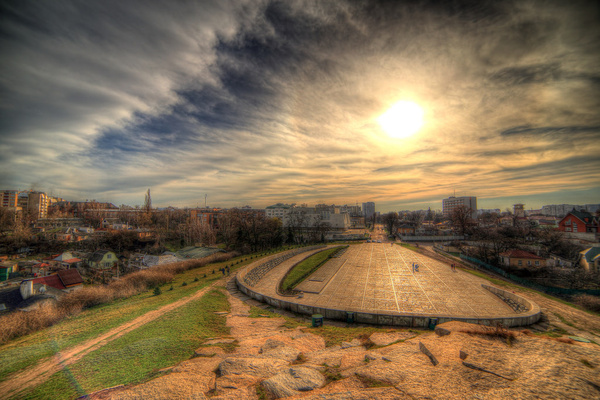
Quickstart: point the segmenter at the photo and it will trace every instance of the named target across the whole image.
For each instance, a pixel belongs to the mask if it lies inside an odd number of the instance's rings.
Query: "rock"
[[[248,387],[253,385],[257,383],[260,378],[255,376],[245,375],[229,375],[220,377],[216,381],[216,387],[217,391],[226,390],[236,390]]]
[[[262,347],[261,346],[260,352],[263,356],[271,358],[275,358],[285,360],[290,362],[296,360],[300,352],[299,350],[280,341],[272,339],[268,339]]]
[[[212,346],[208,347],[201,347],[194,351],[196,356],[205,357],[212,357],[216,355],[226,354],[225,353],[225,351],[221,348],[217,346]]]
[[[221,376],[232,375],[247,375],[268,378],[280,372],[288,366],[288,362],[278,359],[256,358],[231,357],[222,361],[218,366]]]
[[[214,312],[214,314],[219,315],[225,315],[229,314],[229,312],[223,311],[217,311],[219,312]]]
[[[294,367],[265,380],[260,384],[276,398],[287,397],[292,396],[324,386],[326,380],[324,376],[314,369],[303,367]]]
[[[419,348],[422,353],[428,356],[434,366],[435,366],[440,363],[438,361],[433,355],[426,347],[422,342],[419,342]]]
[[[463,365],[468,368],[487,373],[494,375],[507,380],[512,380],[511,378],[507,377],[504,376],[494,372],[475,365],[463,361]]]
[[[437,335],[441,337],[442,336],[450,335],[451,331],[440,326],[436,326],[435,330],[434,331]]]
[[[228,344],[233,343],[237,340],[236,339],[216,338],[214,339],[210,339],[203,343],[205,345],[224,344]]]
[[[370,400],[374,399],[383,400],[389,400],[410,399],[410,396],[404,394],[393,387],[385,387],[383,388],[363,388],[359,389],[355,388],[340,392],[324,394],[317,394],[302,396],[302,400]]]
[[[366,352],[364,350],[358,351],[348,352],[342,355],[340,366],[341,369],[345,369],[362,365],[365,363]]]
[[[468,355],[465,351],[461,350],[459,352],[459,356],[461,360],[465,360],[468,356]]]
[[[374,345],[379,346],[387,346],[398,341],[407,339],[411,337],[415,336],[415,334],[408,332],[375,332],[370,335],[369,339]]]
[[[349,348],[352,347],[357,347],[362,345],[362,344],[358,339],[354,339],[350,342],[342,342],[341,347],[343,349]]]

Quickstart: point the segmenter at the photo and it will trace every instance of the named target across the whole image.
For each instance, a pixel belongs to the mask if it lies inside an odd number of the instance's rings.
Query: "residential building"
[[[594,246],[596,247],[591,247],[581,252],[580,251],[580,255],[579,264],[588,271],[595,272],[600,272],[600,246]]]
[[[496,208],[497,209],[478,209],[477,211],[477,215],[480,216],[487,213],[492,214],[496,214],[500,215],[501,214],[501,210]]]
[[[524,218],[525,216],[525,204],[518,203],[513,205],[513,212],[516,217]]]
[[[599,232],[599,218],[585,211],[578,211],[573,208],[559,223],[559,230],[564,232],[573,233],[592,233],[597,234]]]
[[[453,214],[454,210],[460,207],[465,207],[471,210],[471,216],[474,220],[477,216],[477,202],[476,197],[467,197],[469,196],[457,197],[452,196],[443,200],[442,203],[443,209],[442,209],[444,217],[449,218]]]
[[[114,252],[107,250],[100,250],[93,253],[90,257],[88,261],[90,267],[97,269],[108,269],[112,268],[117,264],[118,260],[116,255]]]
[[[57,273],[52,275],[25,280],[21,282],[20,289],[21,296],[25,300],[37,294],[44,294],[56,297],[62,293],[60,292],[68,292],[76,290],[83,287],[83,280],[77,269],[69,269],[67,270],[61,270]]]
[[[4,191],[0,191],[0,207],[7,208],[12,208],[16,209],[18,206],[18,199],[19,191],[15,190],[2,190]]]
[[[326,223],[329,229],[341,230],[348,229],[351,225],[350,217],[348,213],[331,212],[331,210],[320,208],[319,209],[310,207],[295,207],[287,213],[282,221],[284,227],[292,226],[296,226],[299,228],[312,228],[318,223]]]
[[[531,253],[521,250],[514,249],[506,252],[500,253],[499,255],[502,265],[513,267],[521,268],[530,267],[541,268],[546,266],[546,260],[543,258]]]
[[[48,207],[50,203],[50,197],[42,192],[35,192],[33,191],[28,193],[28,202],[27,209],[34,215],[38,218],[46,218],[48,213]]]
[[[200,221],[202,225],[207,225],[214,229],[219,230],[219,221],[222,214],[223,210],[219,208],[200,208],[190,210],[190,217],[192,220],[196,220]]]
[[[587,204],[583,205],[563,204],[557,205],[547,205],[543,206],[541,210],[544,215],[548,215],[562,218],[572,210],[574,209],[578,211],[585,211],[589,213],[594,213],[600,209],[600,204]]]
[[[265,216],[268,218],[278,218],[281,220],[283,220],[289,212],[292,209],[294,205],[278,203],[277,204],[269,206],[265,208]]]
[[[366,221],[368,221],[372,218],[375,213],[375,203],[373,202],[365,202],[367,203],[362,203],[362,211]]]
[[[18,262],[14,260],[8,260],[0,263],[0,281],[5,281],[9,279],[11,275],[12,274],[18,272],[19,268],[18,267]]]
[[[400,235],[414,235],[415,233],[415,227],[411,225],[405,224],[403,224],[397,228],[397,234]]]

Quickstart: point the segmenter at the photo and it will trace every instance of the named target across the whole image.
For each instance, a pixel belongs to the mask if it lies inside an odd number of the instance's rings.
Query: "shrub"
[[[77,313],[86,308],[106,303],[119,298],[127,298],[145,291],[154,286],[155,294],[160,290],[159,286],[172,281],[174,275],[188,270],[203,267],[211,263],[228,261],[239,253],[219,253],[199,260],[193,260],[163,265],[130,274],[107,285],[99,286],[88,286],[62,296],[55,304],[44,304],[37,310],[27,312],[17,311],[0,317],[0,344],[47,327],[69,316]],[[181,286],[187,286],[186,281]],[[173,286],[169,289],[173,291]]]
[[[194,282],[198,282],[199,280],[198,276],[197,278],[196,276],[194,279]]]
[[[182,284],[182,286],[187,286],[187,282],[184,281]]]
[[[21,311],[16,311],[4,316],[0,317],[0,344],[3,344],[13,339],[45,328],[59,321],[67,316],[63,310],[50,303],[45,303],[36,310],[27,312]]]
[[[595,296],[587,294],[580,294],[573,297],[573,302],[578,305],[590,311],[596,312],[600,312],[600,297]]]
[[[162,294],[162,292],[160,288],[160,287],[156,286],[153,292],[154,296],[158,296],[158,295]]]
[[[486,336],[503,340],[510,346],[516,338],[516,334],[505,327],[499,323],[494,326],[485,326],[483,325],[475,329],[465,329],[461,330],[461,332],[475,335]]]

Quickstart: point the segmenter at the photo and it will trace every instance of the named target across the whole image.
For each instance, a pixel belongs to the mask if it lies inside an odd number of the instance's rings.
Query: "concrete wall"
[[[457,235],[455,236],[417,236],[401,235],[400,237],[402,241],[410,242],[411,241],[433,241],[444,242],[456,240],[463,240],[464,236]]]
[[[541,312],[539,306],[511,292],[484,284],[483,287],[495,294],[499,293],[504,296],[526,306],[529,311],[519,314],[511,314],[504,317],[498,317],[462,318],[449,315],[422,315],[409,313],[397,314],[354,312],[354,319],[355,323],[378,325],[427,328],[431,318],[438,318],[437,324],[452,321],[456,321],[493,326],[499,323],[506,327],[523,326],[534,324],[540,319]],[[326,319],[332,319],[346,321],[347,317],[347,311],[300,304],[291,301],[273,298],[257,292],[243,283],[243,278],[247,268],[245,268],[236,275],[236,282],[239,289],[248,296],[254,299],[268,304],[274,307],[306,315],[321,314]]]

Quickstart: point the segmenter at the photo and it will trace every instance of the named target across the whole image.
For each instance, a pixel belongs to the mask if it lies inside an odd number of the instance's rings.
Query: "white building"
[[[265,216],[268,218],[278,218],[283,221],[289,212],[293,207],[293,205],[283,204],[278,202],[277,204],[269,206],[265,208]]]
[[[460,197],[456,197],[452,196],[443,200],[443,216],[449,218],[455,209],[459,207],[465,207],[471,210],[471,217],[476,219],[477,213],[477,202],[476,197],[465,197],[467,196]]]
[[[362,207],[363,215],[365,216],[365,220],[368,221],[375,213],[375,203],[373,202],[365,202],[367,203],[362,203]]]

